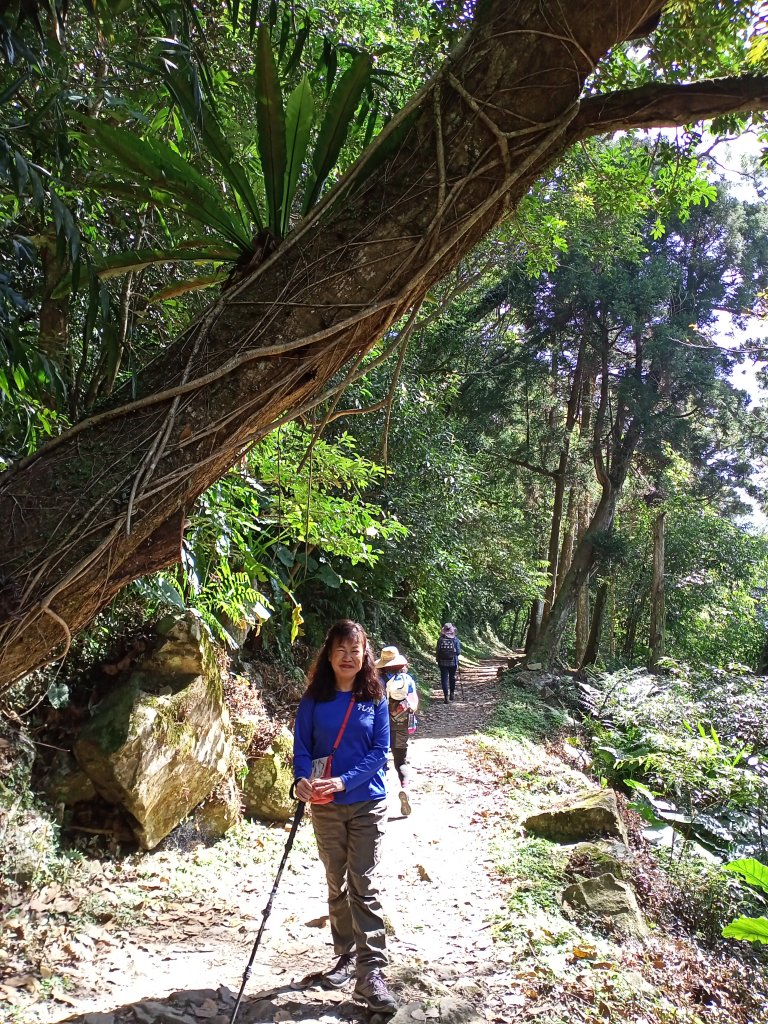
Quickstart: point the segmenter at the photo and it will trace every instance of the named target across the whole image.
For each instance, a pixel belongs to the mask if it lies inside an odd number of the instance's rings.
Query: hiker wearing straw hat
[[[401,786],[399,796],[402,816],[410,816],[411,808],[407,791],[410,778],[407,755],[409,737],[415,731],[416,723],[415,712],[418,706],[418,694],[415,682],[407,671],[408,665],[406,659],[395,646],[385,646],[375,664],[388,700],[390,725],[390,741],[394,764]]]

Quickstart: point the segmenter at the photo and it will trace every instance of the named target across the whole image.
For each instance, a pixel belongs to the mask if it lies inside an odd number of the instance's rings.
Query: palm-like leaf
[[[286,160],[285,179],[283,197],[283,213],[280,236],[284,236],[289,228],[291,208],[301,169],[306,155],[314,112],[314,103],[308,79],[305,75],[289,97],[286,105],[285,118]]]
[[[92,272],[100,281],[122,276],[127,273],[140,271],[152,265],[163,264],[195,262],[235,262],[242,254],[242,249],[220,244],[200,244],[196,242],[165,248],[147,248],[126,250],[112,255],[93,265]],[[75,282],[71,274],[64,277],[51,294],[52,299],[61,298],[90,283],[86,280]],[[218,275],[216,279],[220,280],[223,275]]]
[[[265,186],[269,226],[275,234],[281,234],[283,219],[283,202],[286,168],[286,128],[282,100],[282,96],[268,30],[263,24],[258,30],[257,41],[256,86],[258,146]]]
[[[262,211],[245,168],[235,158],[232,148],[224,135],[210,106],[201,99],[196,99],[189,85],[180,74],[166,74],[166,84],[190,123],[198,126],[208,153],[245,208],[252,222],[249,238],[257,231],[262,230],[264,226]]]
[[[228,248],[219,246],[191,248],[184,245],[165,249],[142,249],[125,251],[105,259],[101,265],[95,268],[98,276],[103,280],[120,276],[128,272],[134,272],[159,263],[216,262],[222,261],[233,262],[242,255],[241,250],[232,247]]]
[[[227,278],[227,273],[223,271],[177,282],[150,295],[146,301],[152,303],[160,302],[199,290],[221,284]]]
[[[221,202],[214,186],[168,146],[157,140],[143,140],[125,129],[111,126],[95,119],[83,116],[80,120],[91,129],[98,145],[116,159],[123,170],[132,172],[139,177],[139,185],[146,187],[148,183],[157,191],[173,197],[195,221],[219,232],[242,250],[250,247],[250,234]]]
[[[313,206],[320,194],[324,183],[337,161],[362,94],[370,80],[372,61],[368,54],[359,54],[344,74],[331,95],[313,155],[313,175],[308,185],[302,209],[304,214]]]

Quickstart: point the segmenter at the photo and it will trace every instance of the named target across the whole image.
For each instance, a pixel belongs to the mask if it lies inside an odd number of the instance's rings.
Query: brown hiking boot
[[[370,1010],[378,1013],[393,1014],[397,1009],[397,1002],[388,990],[380,970],[375,970],[358,979],[353,992],[353,998],[366,1004]]]

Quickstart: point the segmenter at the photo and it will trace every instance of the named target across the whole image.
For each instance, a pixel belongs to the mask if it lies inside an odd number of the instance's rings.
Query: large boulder
[[[81,731],[74,747],[75,756],[103,798],[125,809],[135,821],[135,834],[142,848],[151,849],[210,794],[228,771],[230,759],[230,731],[228,714],[223,700],[222,673],[212,644],[203,636],[198,619],[191,613],[164,625],[164,638],[153,653],[139,663],[127,682],[113,690],[98,706],[94,716]]]
[[[530,833],[560,843],[571,843],[603,836],[613,836],[627,844],[627,836],[625,827],[619,811],[615,792],[609,789],[594,791],[583,796],[576,801],[529,817],[523,823],[526,830]]]
[[[563,903],[586,912],[604,925],[608,925],[621,936],[642,939],[649,935],[649,929],[638,906],[633,890],[628,884],[608,872],[568,886],[562,894]]]
[[[267,821],[288,821],[295,811],[295,802],[290,798],[289,793],[293,780],[292,760],[293,754],[293,735],[287,728],[283,726],[263,756],[249,761],[247,774],[241,783],[246,814]]]

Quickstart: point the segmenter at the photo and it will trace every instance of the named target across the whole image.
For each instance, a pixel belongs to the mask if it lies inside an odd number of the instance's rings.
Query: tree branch
[[[526,469],[534,473],[552,478],[557,479],[559,474],[557,470],[550,470],[544,467],[531,463],[528,461],[510,456],[501,456],[499,460]]]
[[[636,128],[643,129],[681,126],[727,114],[755,112],[768,109],[768,76],[739,76],[681,85],[651,84],[639,88],[591,97],[583,100],[578,114],[568,129],[569,142],[574,142],[595,135]]]

